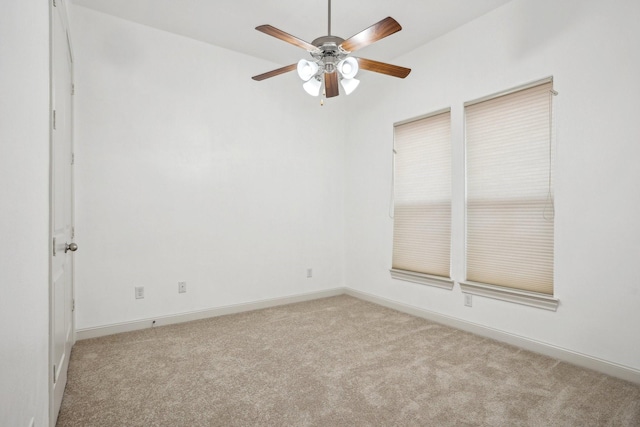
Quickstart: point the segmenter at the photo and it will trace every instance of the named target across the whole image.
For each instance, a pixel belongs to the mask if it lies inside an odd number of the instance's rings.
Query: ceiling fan
[[[355,77],[360,69],[380,73],[399,78],[404,78],[410,73],[411,69],[368,59],[349,56],[354,52],[401,30],[401,26],[395,19],[388,17],[345,40],[339,37],[331,35],[331,0],[328,0],[328,35],[319,37],[309,43],[270,25],[261,25],[255,29],[308,51],[312,58],[311,60],[301,59],[297,64],[293,64],[251,77],[255,80],[259,81],[295,70],[304,82],[303,87],[307,93],[313,96],[318,96],[324,82],[324,93],[327,98],[338,96],[339,92],[338,82],[342,85],[344,92],[348,95],[361,83]]]

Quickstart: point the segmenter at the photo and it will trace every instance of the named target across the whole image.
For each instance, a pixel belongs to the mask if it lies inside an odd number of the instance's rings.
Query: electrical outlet
[[[465,292],[464,297],[464,305],[470,307],[472,307],[472,294],[466,294]]]
[[[307,271],[307,278],[312,278],[313,274],[313,272],[312,268],[308,268]]]
[[[181,293],[186,293],[186,281],[180,281],[182,282],[178,282],[178,292]]]
[[[135,288],[135,298],[138,299],[143,299],[144,297],[144,287],[140,286],[136,287]]]

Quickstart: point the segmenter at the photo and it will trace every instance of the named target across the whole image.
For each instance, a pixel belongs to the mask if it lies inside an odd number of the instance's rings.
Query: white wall
[[[635,0],[619,0],[612,2],[573,0],[517,0],[392,62],[414,69],[405,81],[378,78],[380,93],[360,91],[361,113],[353,119],[347,133],[346,218],[346,282],[349,287],[454,318],[510,333],[624,366],[640,370],[640,309],[640,199],[639,195],[640,169],[636,163],[640,155],[639,99],[640,95],[640,3]],[[453,279],[463,280],[464,211],[462,108],[464,102],[552,75],[555,81],[558,137],[556,188],[555,294],[561,301],[557,313],[475,296],[472,308],[464,307],[459,285],[448,291],[390,279],[389,274],[393,228],[388,213],[390,192],[392,123],[451,106],[453,125],[454,192]]]
[[[80,328],[335,287],[343,285],[343,236],[346,243],[347,286],[640,370],[639,309],[640,201],[638,197],[639,113],[640,30],[637,25],[640,6],[634,1],[516,1],[393,62],[414,68],[405,82],[371,75],[362,84],[376,85],[380,92],[359,90],[358,95],[322,108],[303,93],[290,92],[293,77],[283,76],[258,84],[247,77],[277,66],[75,7],[72,18],[77,64],[77,229],[78,233],[77,324]],[[558,135],[556,239],[556,293],[562,304],[556,313],[475,297],[473,309],[465,308],[458,287],[450,292],[389,279],[392,221],[387,215],[390,184],[390,153],[393,122],[452,105],[454,118],[454,158],[459,173],[462,165],[461,105],[464,101],[553,74],[558,92]],[[0,307],[0,425],[48,424],[48,280],[49,44],[47,3],[11,1],[0,16],[0,199],[2,203],[0,281],[4,284]],[[454,234],[454,278],[461,280],[464,272],[460,249],[465,236]],[[462,223],[462,181],[457,179],[454,213],[458,231]],[[350,114],[346,142],[339,116],[359,102],[360,115]],[[142,301],[133,300],[133,285],[144,285],[147,297]],[[188,294],[176,295],[176,281],[187,280]],[[305,268],[314,267],[314,279],[305,279]]]
[[[3,239],[0,248],[0,282],[2,289],[0,301],[0,426],[27,427],[33,417],[37,426],[48,426],[48,329],[49,169],[49,14],[47,1],[27,2],[17,0],[4,2],[0,19],[0,134],[0,189],[1,210],[0,233]]]
[[[330,103],[321,108],[318,99],[307,96],[294,72],[258,83],[249,77],[281,66],[75,6],[71,17],[76,61],[76,227],[78,244],[76,285],[77,327],[82,329],[335,288],[344,286],[343,203],[343,119],[334,120],[342,104]],[[134,286],[145,286],[145,299],[134,300]],[[177,281],[187,281],[187,294],[178,294]],[[306,268],[313,268],[313,279],[306,279]]]
[[[321,108],[302,91],[290,91],[297,83],[294,73],[258,83],[248,77],[279,66],[80,8],[71,16],[75,37],[77,84],[77,241],[77,327],[85,328],[344,286],[635,369],[640,369],[640,345],[635,326],[640,323],[639,298],[640,200],[636,196],[640,173],[631,161],[640,154],[639,131],[633,123],[638,115],[640,31],[635,23],[640,14],[638,3],[632,0],[614,2],[517,0],[393,62],[414,69],[405,81],[367,73],[356,95]],[[458,285],[451,292],[389,279],[391,255],[392,220],[388,217],[393,123],[449,106],[453,113],[454,197],[453,278],[463,280],[464,208],[462,109],[463,102],[551,75],[555,79],[558,134],[556,186],[556,254],[555,293],[562,303],[556,313],[475,296],[473,308],[466,308]],[[145,286],[146,299],[135,301],[132,292],[135,285]],[[178,280],[188,281],[188,294],[177,295]],[[314,279],[305,278],[306,267],[314,267]]]

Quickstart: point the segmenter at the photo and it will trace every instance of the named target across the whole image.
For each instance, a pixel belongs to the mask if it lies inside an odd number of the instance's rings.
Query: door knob
[[[78,245],[75,243],[70,243],[72,244],[65,243],[65,253],[69,251],[75,252],[78,248]]]

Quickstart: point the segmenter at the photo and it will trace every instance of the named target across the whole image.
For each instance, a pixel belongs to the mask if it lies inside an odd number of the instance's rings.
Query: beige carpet
[[[68,382],[57,426],[313,426],[640,426],[640,386],[382,307],[347,296],[342,296],[82,341],[77,342],[71,356]]]

